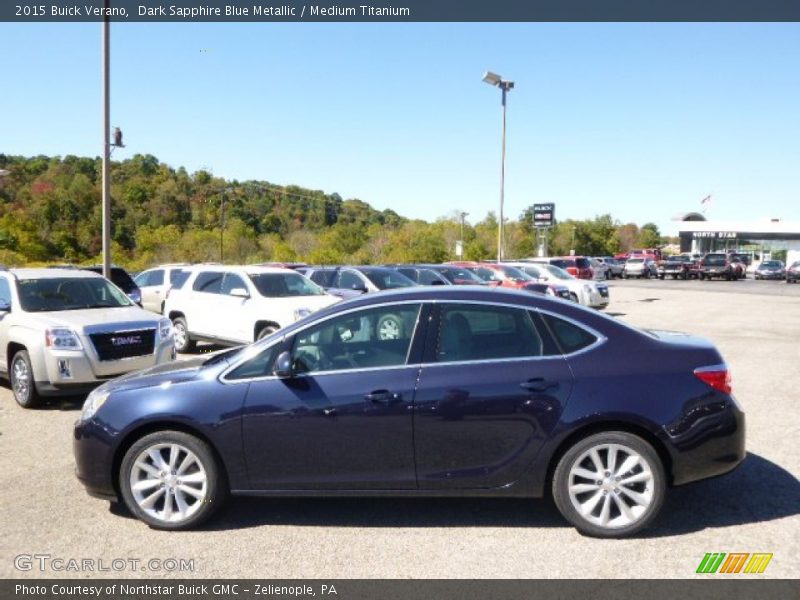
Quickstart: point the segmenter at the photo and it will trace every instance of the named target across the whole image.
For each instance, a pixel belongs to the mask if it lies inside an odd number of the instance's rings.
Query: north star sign
[[[737,232],[725,232],[703,231],[699,231],[697,232],[693,232],[693,237],[697,239],[698,238],[704,238],[727,239],[737,239]]]

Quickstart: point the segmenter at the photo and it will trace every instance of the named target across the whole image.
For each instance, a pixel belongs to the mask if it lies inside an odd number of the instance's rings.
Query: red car
[[[577,278],[590,280],[594,278],[594,272],[591,266],[591,263],[588,258],[581,256],[566,256],[562,257],[554,257],[542,259],[550,264],[566,270],[570,274]]]
[[[503,287],[528,291],[549,295],[569,300],[569,290],[564,286],[553,283],[541,282],[515,267],[508,265],[488,262],[482,263],[465,261],[446,263],[464,268],[472,272],[491,286]]]

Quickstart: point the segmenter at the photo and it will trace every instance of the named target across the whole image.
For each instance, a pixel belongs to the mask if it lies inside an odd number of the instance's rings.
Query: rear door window
[[[197,275],[192,287],[193,291],[218,294],[221,293],[222,284],[224,273],[222,272],[202,272]]]
[[[544,343],[530,312],[520,308],[497,306],[462,304],[447,304],[442,306],[436,354],[436,362],[477,361],[531,357],[538,357],[544,355]]]
[[[573,323],[549,314],[542,314],[542,318],[546,323],[553,335],[563,354],[571,354],[594,344],[598,338],[592,333]]]

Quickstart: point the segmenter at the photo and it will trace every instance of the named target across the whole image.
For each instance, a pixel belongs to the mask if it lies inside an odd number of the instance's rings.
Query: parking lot
[[[132,577],[189,576],[200,577],[427,578],[554,577],[577,578],[690,578],[706,552],[766,552],[775,554],[763,577],[800,577],[800,451],[800,412],[797,389],[797,366],[800,360],[800,285],[750,279],[728,282],[633,280],[612,282],[608,313],[637,326],[687,331],[710,338],[721,350],[732,370],[734,392],[747,414],[749,456],[743,465],[728,476],[673,490],[655,526],[633,540],[606,541],[582,537],[562,519],[548,500],[449,499],[233,499],[205,529],[181,533],[156,532],[107,502],[88,497],[72,473],[71,428],[79,413],[80,401],[57,401],[41,411],[18,408],[7,386],[0,388],[0,510],[3,535],[0,541],[0,577],[81,576],[57,571],[19,571],[15,566],[15,556],[39,554],[67,560],[138,560],[140,566],[98,575]],[[141,569],[152,559],[193,559],[193,572]]]

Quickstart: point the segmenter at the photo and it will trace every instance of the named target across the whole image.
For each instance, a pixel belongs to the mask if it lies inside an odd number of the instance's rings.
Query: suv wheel
[[[183,317],[177,317],[173,319],[174,341],[175,348],[178,353],[184,353],[192,351],[196,345],[195,341],[191,340],[186,319]]]
[[[553,498],[562,515],[582,533],[596,537],[624,537],[638,532],[651,523],[663,504],[666,488],[663,466],[654,449],[641,438],[626,432],[607,432],[593,435],[579,441],[566,452],[557,465],[553,478]]]
[[[228,491],[226,479],[211,449],[205,442],[187,433],[175,431],[161,431],[146,436],[134,443],[124,456],[119,473],[119,485],[125,503],[134,515],[152,527],[159,529],[186,529],[197,525],[208,518],[223,503]]]
[[[16,402],[23,408],[34,408],[40,404],[41,398],[36,389],[35,384],[35,379],[28,352],[24,350],[19,350],[12,359],[9,371],[9,376],[10,382]]]

